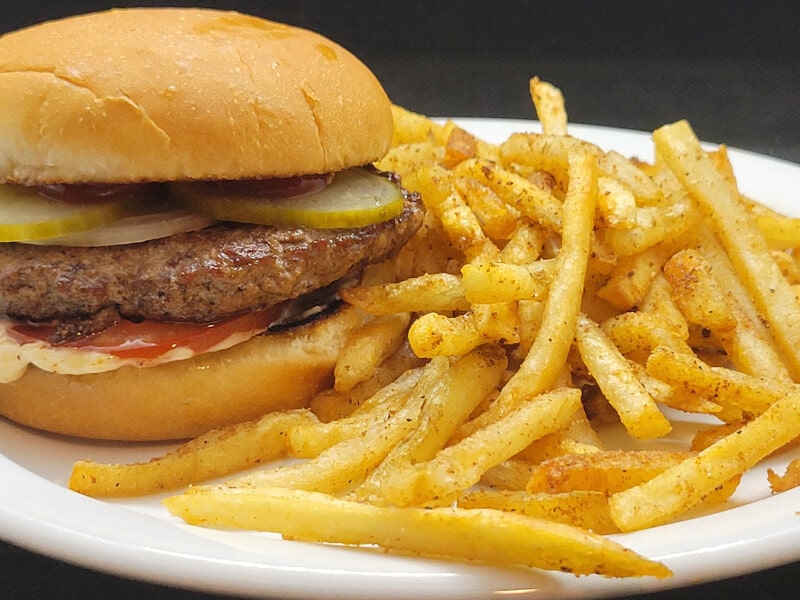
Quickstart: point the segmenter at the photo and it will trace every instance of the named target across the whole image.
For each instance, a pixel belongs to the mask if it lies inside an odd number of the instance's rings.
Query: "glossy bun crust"
[[[382,87],[367,67],[345,49],[316,33],[233,12],[199,9],[149,9],[113,10],[48,22],[0,37],[0,180],[27,184],[261,178],[334,171],[375,161],[389,149],[393,127],[390,103]]]
[[[60,434],[96,439],[142,441],[182,439],[197,436],[215,428],[257,418],[270,411],[306,406],[313,394],[331,385],[333,367],[347,335],[362,322],[355,309],[345,306],[334,314],[283,333],[258,336],[229,349],[145,369],[126,367],[111,372],[88,375],[58,375],[31,366],[20,380],[0,386],[0,414],[24,425]]]

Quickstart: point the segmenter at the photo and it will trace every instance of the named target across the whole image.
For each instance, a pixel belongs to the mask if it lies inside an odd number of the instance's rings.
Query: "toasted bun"
[[[326,317],[283,333],[258,336],[230,349],[145,369],[126,367],[106,373],[75,376],[54,374],[31,367],[20,380],[0,387],[0,414],[27,426],[66,435],[98,439],[137,441],[167,440],[194,437],[215,428],[257,418],[270,411],[305,406],[314,394],[331,385],[334,363],[349,332],[362,323],[355,309],[346,307]]]
[[[389,148],[393,127],[390,102],[374,75],[348,51],[316,33],[233,12],[197,9],[125,9],[91,14],[45,23],[0,37],[0,180],[29,184],[259,178],[329,172],[378,160]]]

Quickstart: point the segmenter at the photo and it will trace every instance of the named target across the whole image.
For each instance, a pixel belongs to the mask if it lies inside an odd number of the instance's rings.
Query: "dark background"
[[[532,118],[533,112],[528,94],[528,79],[535,74],[559,86],[564,92],[571,121],[647,130],[680,118],[689,118],[700,137],[800,162],[800,32],[800,10],[794,2],[686,2],[654,0],[590,2],[562,1],[374,2],[273,1],[149,2],[151,6],[199,5],[230,8],[314,29],[341,43],[361,57],[380,78],[392,99],[408,108],[431,115]],[[103,599],[115,596],[178,600],[207,596],[125,580],[72,567],[0,542],[0,598],[15,600],[56,597],[64,599]],[[795,599],[800,563],[754,575],[674,592],[642,596],[648,600],[718,600],[732,598]],[[0,33],[44,20],[95,9],[148,4],[82,0],[0,0]],[[0,494],[14,494],[0,483]]]
[[[702,138],[800,161],[800,80],[797,65],[800,54],[800,11],[795,2],[625,0],[594,2],[571,0],[555,1],[483,0],[443,2],[280,0],[276,1],[250,0],[206,2],[172,0],[149,3],[153,6],[198,5],[231,8],[317,30],[354,51],[374,70],[395,102],[430,115],[520,117],[533,116],[526,84],[534,73],[563,89],[571,121],[649,130],[679,118],[688,118]],[[113,6],[134,6],[148,3],[92,0],[0,0],[0,30],[9,30],[46,19]]]

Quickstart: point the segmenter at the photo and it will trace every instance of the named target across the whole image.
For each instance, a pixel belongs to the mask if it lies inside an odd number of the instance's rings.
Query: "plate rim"
[[[238,563],[230,559],[230,548],[215,542],[203,545],[204,556],[193,555],[187,539],[195,539],[193,534],[158,541],[163,545],[137,543],[135,532],[125,530],[126,539],[114,539],[109,533],[115,519],[127,517],[137,525],[144,523],[157,529],[192,530],[166,516],[155,526],[152,515],[130,510],[128,505],[83,497],[64,488],[63,483],[51,480],[0,453],[0,477],[22,488],[25,493],[9,502],[7,493],[0,500],[0,539],[32,551],[85,568],[162,585],[177,586],[192,590],[248,596],[263,595],[265,585],[285,584],[282,590],[271,589],[276,598],[303,598],[311,594],[333,598],[360,598],[350,586],[340,590],[331,589],[331,581],[349,580],[358,575],[300,567],[244,560],[248,555],[237,550]],[[748,532],[759,525],[757,505],[775,514],[790,513],[794,520],[760,538],[717,540],[717,545],[658,557],[676,570],[676,575],[669,580],[640,579],[616,580],[594,577],[576,578],[570,575],[545,573],[533,580],[556,582],[557,587],[518,590],[521,596],[535,598],[595,598],[672,589],[750,573],[800,560],[800,520],[796,512],[800,506],[800,488],[719,513],[655,528],[661,533],[701,529],[720,514],[737,515]],[[391,556],[387,559],[402,565],[396,573],[405,576],[404,563],[424,587],[398,586],[394,589],[367,590],[366,599],[378,591],[384,598],[408,597],[411,591],[421,598],[473,598],[466,590],[454,596],[453,577],[469,580],[471,571],[482,577],[497,569],[476,565],[457,565]],[[469,129],[496,128],[511,132],[520,126],[536,132],[540,124],[534,120],[469,117],[441,117],[451,119]],[[764,162],[780,170],[789,169],[789,178],[800,182],[800,164],[730,146],[733,163]],[[60,521],[35,499],[37,494],[46,496],[49,492],[64,507],[97,520],[84,530],[68,524],[62,515]],[[570,124],[571,131],[582,137],[629,135],[640,142],[652,132],[588,124]],[[703,569],[680,570],[672,565],[703,553]],[[298,572],[318,574],[321,581],[297,585],[286,578]],[[641,552],[636,536],[654,533],[650,531],[611,536]],[[743,551],[747,547],[747,565],[729,563],[720,553]],[[0,430],[17,430],[28,436],[42,436],[2,419]],[[258,571],[258,575],[234,581],[227,578],[240,575]],[[390,574],[366,579],[370,581],[394,581]],[[784,550],[779,557],[770,551],[778,542]],[[215,568],[196,571],[190,567],[211,565]],[[430,595],[432,589],[446,595]],[[343,552],[338,548],[326,547],[333,552]],[[480,588],[478,598],[488,591]]]

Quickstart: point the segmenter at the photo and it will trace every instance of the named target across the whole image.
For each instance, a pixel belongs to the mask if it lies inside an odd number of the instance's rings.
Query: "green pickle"
[[[1,184],[0,189],[0,242],[26,242],[49,239],[92,229],[113,222],[129,213],[131,203],[125,199],[115,200],[97,203],[73,204],[56,201],[39,194],[37,190],[14,184]]]
[[[232,221],[268,225],[288,224],[320,228],[344,228],[361,227],[385,221],[398,216],[403,210],[403,195],[401,190],[385,177],[362,169],[354,168],[337,174],[332,183],[322,190],[307,195],[284,198],[265,198],[236,194],[204,193],[204,186],[191,183],[171,185],[172,193],[187,209],[221,221]]]

